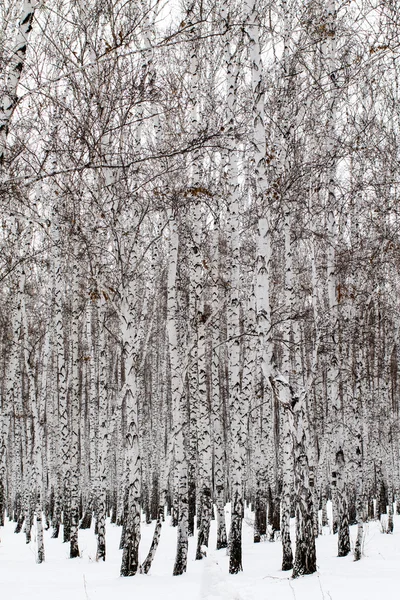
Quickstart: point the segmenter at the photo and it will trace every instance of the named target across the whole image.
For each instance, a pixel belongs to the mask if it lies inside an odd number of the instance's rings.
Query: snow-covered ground
[[[119,577],[121,553],[118,549],[121,528],[111,525],[107,527],[107,559],[104,564],[95,561],[96,543],[93,531],[79,531],[81,558],[68,559],[69,546],[51,538],[48,531],[45,538],[46,562],[40,565],[35,563],[35,534],[30,544],[26,546],[24,533],[13,534],[15,524],[7,522],[0,532],[0,593],[2,600],[230,600],[377,600],[397,600],[400,596],[400,529],[400,517],[395,518],[394,535],[382,534],[379,522],[367,523],[364,547],[364,558],[356,563],[351,555],[343,559],[336,556],[337,536],[327,534],[317,538],[317,553],[318,573],[295,580],[280,570],[281,556],[281,542],[252,544],[251,514],[243,525],[243,572],[234,576],[228,576],[228,558],[224,550],[215,551],[216,523],[212,522],[210,545],[211,550],[207,558],[201,561],[194,561],[195,538],[190,539],[188,567],[186,574],[180,577],[171,577],[175,552],[176,530],[169,526],[169,517],[163,526],[160,543],[150,574],[126,578]],[[143,560],[150,544],[154,525],[143,524],[141,547]],[[354,541],[356,531],[353,526],[351,534]]]

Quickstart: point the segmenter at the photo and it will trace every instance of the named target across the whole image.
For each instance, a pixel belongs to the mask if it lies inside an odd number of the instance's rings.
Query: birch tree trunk
[[[282,493],[281,526],[282,548],[283,555],[282,560],[282,570],[289,570],[293,568],[293,557],[290,534],[291,492],[293,488],[293,441],[292,432],[294,428],[292,412],[286,406],[282,406]],[[287,314],[287,319],[285,325],[283,357],[283,375],[290,384],[291,380],[290,369],[291,358],[290,354],[291,342],[291,330],[293,283],[293,279],[292,275],[293,271],[291,241],[291,225],[290,210],[286,206],[284,221],[285,249],[285,299]]]
[[[134,327],[135,302],[137,301],[134,281],[130,282],[125,289],[121,309],[120,323],[124,346],[126,370],[126,393],[125,397],[127,417],[126,447],[128,476],[127,489],[127,508],[121,570],[121,576],[132,576],[136,574],[139,567],[139,561],[138,554],[140,538],[140,526],[141,508],[140,504],[141,492],[141,467],[138,431],[138,400],[136,366],[138,358]]]
[[[62,262],[62,252],[61,229],[59,215],[56,207],[53,207],[52,225],[54,245],[54,328],[56,351],[57,382],[59,419],[61,434],[57,444],[57,451],[59,455],[58,463],[61,467],[59,485],[56,496],[62,500],[63,518],[63,542],[70,541],[71,516],[70,509],[70,449],[69,422],[67,398],[67,378],[64,343],[63,302],[64,284]],[[59,520],[61,516],[57,511],[54,526],[54,537],[58,536]]]
[[[208,543],[212,508],[211,479],[212,455],[211,449],[210,420],[210,414],[208,406],[208,399],[206,383],[206,339],[204,308],[204,299],[199,306],[198,315],[199,322],[198,329],[198,365],[199,381],[198,394],[200,407],[199,416],[199,478],[201,486],[200,489],[200,524],[198,535],[196,555],[196,560],[201,559],[204,555],[203,546],[208,547]]]
[[[70,507],[71,513],[70,548],[70,558],[75,558],[79,556],[78,536],[79,516],[79,508],[78,504],[79,494],[79,432],[80,402],[79,367],[80,363],[79,354],[79,310],[78,287],[78,265],[74,256],[71,292],[72,296],[71,300],[72,310],[71,335],[72,355],[72,379],[71,404],[70,456],[70,495],[71,503]]]
[[[229,393],[231,470],[230,474],[231,484],[231,525],[229,537],[229,573],[236,574],[242,570],[242,521],[244,509],[243,490],[242,453],[241,390],[240,321],[240,237],[238,165],[238,158],[235,143],[235,127],[238,75],[237,65],[238,57],[232,58],[229,39],[225,33],[225,63],[227,78],[227,118],[228,124],[227,143],[229,151],[226,160],[228,219],[227,227],[229,260],[230,292],[227,314],[229,343]],[[221,11],[222,21],[226,24],[228,32],[229,17],[227,4],[223,4]]]
[[[17,104],[17,90],[21,77],[25,62],[30,32],[31,32],[36,2],[35,0],[23,0],[21,16],[18,26],[15,44],[8,68],[5,91],[1,100],[0,109],[0,168],[3,163],[10,121]]]
[[[212,400],[212,423],[214,458],[214,469],[215,499],[217,514],[217,538],[216,549],[227,548],[227,537],[225,519],[225,478],[223,436],[221,418],[220,373],[220,320],[218,311],[212,322],[211,396]],[[220,304],[219,281],[220,276],[219,253],[219,228],[216,226],[213,233],[213,237],[212,241],[213,249],[212,276],[213,280],[212,293],[212,311],[216,311]]]
[[[356,503],[357,535],[354,548],[354,560],[357,561],[361,559],[363,551],[363,545],[365,514],[365,486],[363,469],[364,455],[365,450],[364,445],[365,438],[363,430],[367,424],[363,422],[365,416],[363,392],[361,380],[362,374],[365,370],[362,357],[363,352],[359,348],[356,365],[356,399],[357,404],[355,408],[355,423],[357,431],[356,456],[356,482],[357,490]]]
[[[334,0],[328,0],[326,7],[327,33],[324,43],[330,87],[330,107],[328,115],[327,153],[329,164],[328,168],[327,213],[327,232],[328,236],[327,255],[327,275],[329,308],[331,320],[331,355],[327,373],[328,395],[332,412],[332,431],[333,441],[337,445],[334,459],[335,465],[332,475],[332,481],[338,513],[338,556],[346,556],[350,550],[350,541],[346,492],[344,435],[342,419],[342,410],[339,390],[340,368],[339,333],[339,325],[335,247],[336,243],[337,229],[335,217],[336,203],[336,153],[337,149],[335,129],[336,125],[337,97],[336,63],[336,9]],[[339,422],[339,433],[333,431]]]
[[[184,423],[185,401],[183,385],[183,375],[180,367],[178,337],[176,319],[177,308],[176,287],[176,281],[179,239],[176,222],[172,214],[169,221],[170,229],[170,246],[168,272],[167,297],[167,328],[169,352],[171,369],[171,386],[175,451],[175,458],[178,475],[178,488],[177,492],[179,513],[177,539],[177,550],[173,572],[174,577],[186,573],[188,548],[188,484],[187,465],[184,440]]]
[[[100,308],[102,321],[100,325],[99,336],[99,377],[99,449],[98,453],[99,457],[99,488],[98,492],[96,517],[97,521],[97,537],[98,535],[96,560],[105,560],[106,554],[106,538],[105,534],[106,514],[107,471],[108,420],[108,393],[107,350],[104,329],[104,320],[105,316],[104,301],[102,298]]]
[[[295,437],[294,444],[295,478],[295,505],[296,527],[296,547],[295,558],[293,568],[293,578],[306,574],[313,574],[316,570],[316,556],[314,522],[314,510],[312,492],[310,484],[311,480],[307,450],[309,446],[309,441],[306,436],[307,424],[303,397],[297,398],[293,396],[292,403],[294,418],[294,433]]]
[[[26,434],[24,409],[22,399],[22,390],[21,355],[20,344],[23,339],[23,299],[25,291],[25,280],[26,278],[24,269],[21,266],[17,271],[18,284],[18,289],[16,293],[17,299],[12,326],[13,330],[12,335],[12,342],[9,374],[7,378],[7,385],[6,389],[7,399],[7,404],[12,411],[13,419],[13,434],[15,453],[13,453],[14,462],[13,467],[12,482],[12,486],[15,496],[16,509],[14,514],[14,518],[17,522],[15,532],[18,533],[21,531],[24,519],[24,511],[21,509],[26,508],[26,499],[23,506],[21,506],[24,480],[26,443]],[[24,489],[29,489],[26,485]]]
[[[19,404],[15,395],[18,394],[19,378],[20,342],[22,323],[22,302],[24,279],[25,275],[18,270],[19,281],[20,285],[18,290],[15,294],[16,298],[11,313],[11,335],[8,367],[6,372],[5,393],[3,400],[0,458],[0,482],[2,497],[2,502],[1,507],[2,511],[1,518],[4,519],[4,495],[6,486],[7,462],[7,446],[8,438],[12,424],[11,417]],[[14,433],[14,447],[18,450],[21,443],[20,436],[20,420],[13,426],[19,428]]]
[[[24,333],[24,349],[25,367],[28,377],[29,394],[30,398],[32,411],[34,440],[29,440],[27,445],[32,446],[31,453],[31,479],[33,483],[33,490],[31,494],[36,516],[37,532],[37,564],[43,563],[45,558],[43,534],[42,507],[43,490],[42,489],[42,454],[41,450],[43,443],[43,439],[39,415],[38,399],[36,393],[35,377],[29,359],[29,349],[28,326],[26,310],[25,297],[22,295],[22,322]],[[30,540],[30,531],[31,523],[28,517],[26,525],[27,541]],[[28,424],[28,433],[31,429]]]
[[[279,395],[280,403],[293,413],[293,428],[292,432],[294,451],[295,512],[296,522],[296,549],[292,577],[296,578],[301,575],[314,573],[316,569],[316,553],[314,529],[314,510],[312,492],[308,453],[309,444],[308,423],[305,404],[305,389],[298,394],[294,390],[274,366],[270,382]]]

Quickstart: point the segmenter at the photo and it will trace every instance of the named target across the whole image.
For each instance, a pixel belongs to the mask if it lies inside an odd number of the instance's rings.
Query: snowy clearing
[[[121,528],[107,523],[107,559],[105,563],[96,562],[96,540],[93,530],[79,530],[81,558],[69,559],[69,544],[63,544],[61,534],[59,539],[51,539],[51,529],[45,533],[46,562],[40,565],[35,563],[35,531],[31,543],[26,546],[24,533],[14,534],[15,524],[7,521],[1,532],[0,561],[2,599],[7,600],[68,600],[109,600],[115,597],[119,600],[158,600],[161,596],[165,600],[258,600],[279,598],[279,600],[375,600],[383,594],[387,600],[396,599],[400,585],[400,518],[395,516],[394,535],[382,535],[379,522],[373,521],[365,525],[364,555],[361,561],[355,563],[351,554],[344,558],[337,558],[337,536],[326,534],[317,539],[317,573],[294,580],[290,576],[291,572],[281,572],[281,542],[253,544],[252,539],[251,514],[247,512],[248,519],[243,521],[243,572],[232,577],[228,573],[228,558],[225,550],[211,550],[208,557],[202,561],[194,561],[196,537],[189,538],[188,572],[180,577],[172,577],[176,545],[176,529],[169,525],[169,516],[164,524],[159,547],[150,574],[124,578],[119,576],[122,551],[118,550]],[[154,525],[142,524],[141,558],[144,559],[150,544]],[[212,520],[209,548],[214,548],[216,539],[216,521]],[[351,534],[354,541],[357,527],[351,527]]]

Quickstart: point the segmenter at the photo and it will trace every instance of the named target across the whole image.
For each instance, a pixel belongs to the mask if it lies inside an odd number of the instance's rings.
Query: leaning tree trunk
[[[168,449],[167,454],[160,478],[160,496],[158,506],[158,510],[157,519],[151,545],[147,556],[140,568],[140,572],[144,574],[148,573],[150,569],[158,547],[161,534],[162,524],[164,517],[164,509],[167,491],[167,482],[170,474],[172,461],[174,452],[173,449],[173,444],[171,443]]]

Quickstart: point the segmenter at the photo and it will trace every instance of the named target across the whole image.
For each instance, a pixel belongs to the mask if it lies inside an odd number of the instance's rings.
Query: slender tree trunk
[[[202,310],[199,310],[198,315],[199,321],[198,348],[199,396],[200,409],[199,414],[199,478],[201,483],[200,492],[200,497],[201,513],[197,544],[196,559],[200,559],[204,556],[203,546],[208,547],[208,543],[212,508],[211,481],[212,456],[211,449],[210,422],[210,415],[208,405],[208,399],[206,383],[206,351],[205,328],[204,303],[201,303]]]
[[[25,63],[29,37],[32,27],[32,23],[36,4],[35,0],[23,0],[21,17],[18,26],[15,44],[10,61],[6,78],[6,85],[4,94],[0,102],[0,168],[3,163],[10,121],[17,104],[17,90]]]
[[[108,391],[107,354],[107,350],[104,331],[104,310],[102,310],[102,319],[99,330],[99,351],[100,355],[99,366],[99,445],[99,489],[96,515],[97,519],[97,549],[96,560],[105,560],[106,554],[106,539],[105,532],[106,514],[107,470],[108,421]],[[101,305],[103,309],[103,302],[101,299]]]
[[[79,447],[78,443],[79,437],[79,419],[80,405],[79,382],[79,313],[78,290],[78,265],[75,261],[73,265],[72,286],[72,313],[71,332],[72,354],[72,383],[71,404],[70,459],[70,511],[71,518],[70,541],[70,558],[74,558],[79,556],[78,536],[79,516],[79,508],[78,504],[79,492]]]
[[[176,321],[177,304],[176,293],[176,278],[178,255],[178,247],[179,241],[176,223],[172,214],[169,221],[170,225],[170,247],[168,277],[167,304],[167,327],[171,372],[171,383],[172,405],[174,424],[175,458],[178,475],[178,484],[177,495],[179,510],[177,541],[177,550],[173,572],[175,576],[183,574],[186,570],[187,566],[188,542],[188,482],[187,465],[184,440],[184,394],[182,376],[179,359],[178,340]]]
[[[134,334],[134,311],[136,296],[134,283],[130,283],[124,292],[123,304],[121,310],[121,327],[124,343],[124,348],[126,360],[126,397],[127,425],[126,442],[128,478],[127,489],[127,510],[124,521],[124,531],[123,552],[121,568],[121,576],[132,576],[136,574],[139,567],[138,553],[140,538],[140,507],[141,489],[140,462],[138,430],[137,379],[135,366],[137,349]]]
[[[316,554],[314,524],[314,512],[312,488],[313,480],[310,475],[308,452],[309,444],[309,427],[305,404],[305,389],[297,394],[275,367],[271,377],[271,384],[277,391],[281,405],[292,412],[293,418],[293,428],[292,432],[294,449],[294,472],[295,494],[296,540],[296,549],[292,576],[295,578],[301,575],[314,573],[316,569]]]
[[[217,223],[213,233],[213,252],[212,275],[213,279],[212,296],[212,310],[217,312],[212,322],[212,343],[211,374],[212,430],[213,434],[215,499],[217,515],[217,538],[216,549],[227,548],[227,537],[225,519],[225,479],[223,438],[221,418],[220,373],[220,320],[218,312],[218,308],[220,304],[219,281],[220,274],[219,255],[219,231]]]

